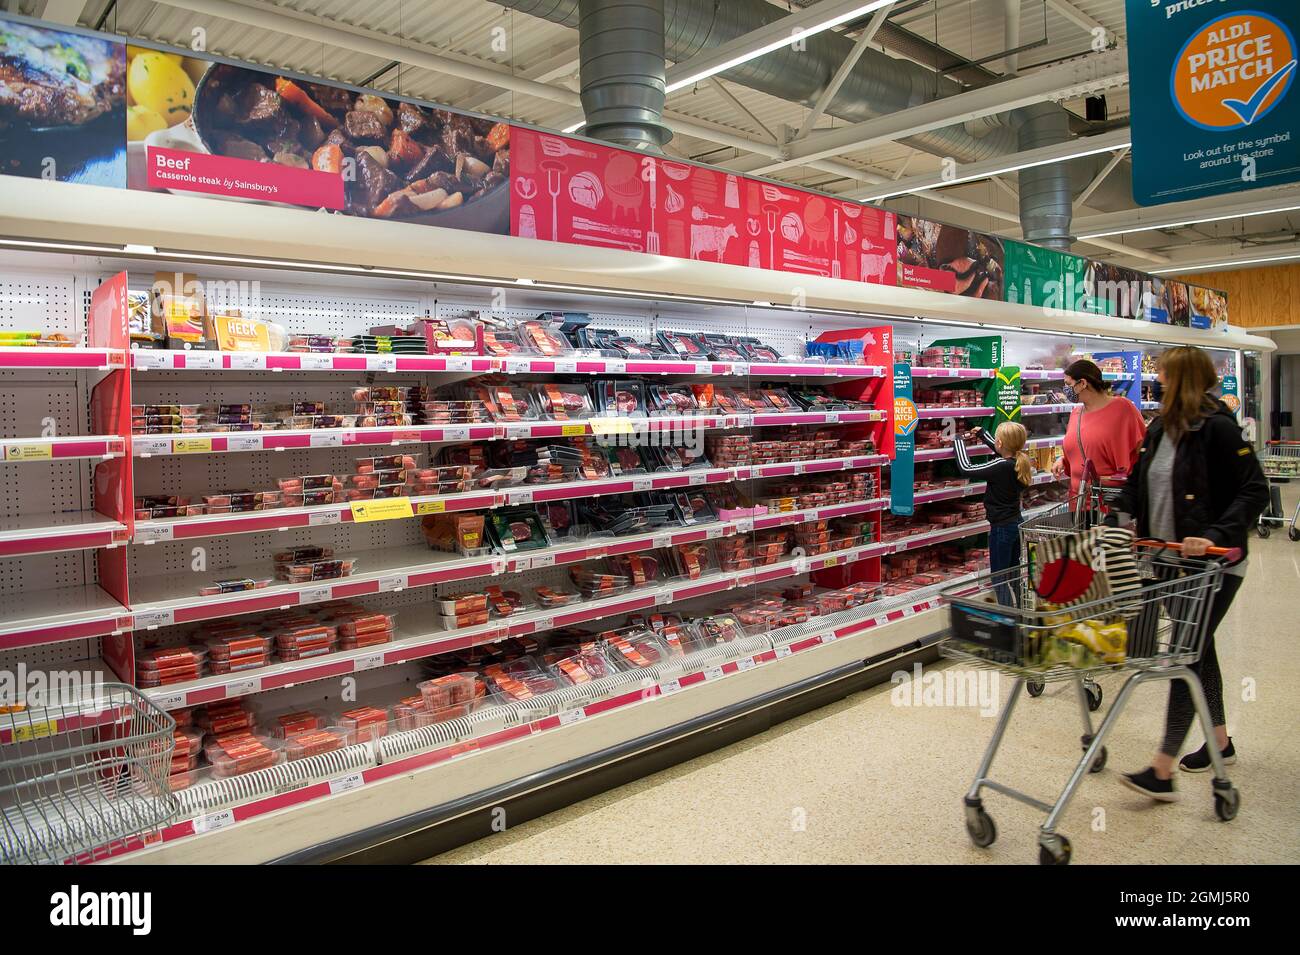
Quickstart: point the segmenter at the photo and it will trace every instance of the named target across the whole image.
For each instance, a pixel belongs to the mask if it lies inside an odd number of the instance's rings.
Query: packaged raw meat
[[[372,706],[362,706],[343,712],[338,719],[339,726],[350,733],[357,743],[372,741],[387,734],[389,715],[386,709]]]
[[[544,322],[534,320],[522,322],[519,326],[520,337],[535,353],[544,357],[561,357],[572,353],[572,348],[565,336],[556,328]]]
[[[591,401],[584,386],[555,383],[546,383],[535,386],[535,393],[540,407],[544,415],[557,420],[584,418],[590,415],[592,410]]]
[[[284,749],[287,760],[291,761],[334,751],[351,744],[354,737],[351,730],[343,726],[332,726],[302,731],[285,737]]]
[[[465,704],[484,695],[485,688],[477,673],[471,671],[450,674],[416,684],[420,691],[426,710],[434,714],[451,706]]]
[[[271,735],[282,739],[298,733],[322,729],[326,726],[326,718],[321,712],[310,710],[300,710],[274,717],[270,722],[269,728]]]
[[[212,767],[212,775],[217,778],[225,778],[273,766],[279,763],[284,755],[279,742],[270,737],[256,736],[247,732],[224,735],[205,747],[204,753]]]
[[[564,606],[581,601],[581,594],[575,589],[545,585],[539,585],[534,588],[534,592],[540,605],[547,608]]]
[[[702,360],[708,358],[708,351],[697,335],[691,333],[659,331],[656,338],[673,356],[694,360]]]

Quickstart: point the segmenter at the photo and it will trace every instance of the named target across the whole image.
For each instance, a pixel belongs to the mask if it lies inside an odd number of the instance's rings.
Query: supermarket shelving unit
[[[552,611],[532,610],[476,627],[440,630],[429,600],[487,576],[523,585],[557,580],[571,563],[684,541],[726,537],[852,513],[878,517],[890,504],[885,497],[600,541],[561,542],[528,554],[468,558],[429,551],[417,531],[421,514],[627,492],[889,468],[884,454],[735,467],[411,499],[407,518],[357,524],[347,506],[331,505],[222,516],[143,521],[103,514],[93,468],[117,461],[137,493],[270,486],[277,475],[345,471],[364,448],[434,449],[449,442],[590,433],[590,425],[575,422],[303,433],[135,438],[91,431],[91,388],[109,375],[129,375],[130,394],[159,401],[201,401],[226,393],[254,402],[317,397],[339,402],[359,382],[447,384],[490,372],[515,376],[619,374],[840,383],[882,378],[885,366],[359,356],[135,352],[88,347],[54,354],[0,354],[0,429],[9,521],[0,528],[0,663],[122,668],[137,644],[183,644],[190,622],[350,596],[399,614],[394,643],[159,688],[147,694],[164,709],[249,696],[269,708],[313,705],[345,678],[355,681],[357,700],[414,685],[422,660],[448,651],[660,606],[702,613],[753,587],[879,565],[881,557],[980,534],[988,525],[973,523],[812,557],[795,556],[749,571],[666,582]],[[601,325],[644,336],[659,328],[751,334],[791,352],[823,330],[892,325],[895,335],[934,340],[961,324],[1011,329],[1007,349],[1018,361],[1047,360],[1058,340],[1040,337],[1046,328],[1075,332],[1079,349],[1141,339],[1144,348],[1184,340],[1227,349],[1268,347],[1246,335],[1217,336],[1087,317],[1046,320],[1032,308],[807,276],[805,312],[778,307],[781,276],[710,263],[677,261],[647,272],[639,255],[424,228],[414,250],[399,226],[178,196],[105,198],[92,224],[61,189],[0,180],[0,234],[84,245],[77,251],[0,249],[0,294],[33,298],[4,323],[82,332],[95,288],[122,268],[146,276],[164,264],[218,278],[256,278],[265,310],[317,330],[346,334],[423,315],[456,316],[480,307],[521,319],[555,308],[592,312]],[[939,629],[937,588],[922,589],[608,679],[227,780],[201,782],[179,794],[185,813],[178,822],[125,848],[120,861],[251,861],[290,856],[326,842],[343,854],[371,835],[417,825],[527,778],[561,778],[852,676],[880,679]],[[267,567],[272,550],[302,542],[327,544],[360,560],[354,577],[202,598],[195,582]],[[799,423],[885,429],[887,412],[701,416],[704,430],[745,430]],[[917,491],[918,505],[978,494],[980,485]],[[985,369],[916,369],[916,378],[987,379]],[[49,442],[31,437],[48,416],[77,423]],[[922,417],[976,417],[989,408],[927,408]],[[946,460],[951,448],[919,450],[916,461]],[[1051,447],[1060,436],[1045,435],[1030,447]],[[1032,414],[1057,415],[1068,409],[1042,406]]]

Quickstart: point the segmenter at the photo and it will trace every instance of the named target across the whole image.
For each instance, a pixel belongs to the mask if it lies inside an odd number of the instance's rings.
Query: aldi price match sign
[[[1300,21],[1300,0],[1127,0],[1127,41],[1131,89],[1133,196],[1138,204],[1153,205],[1300,181],[1300,93],[1297,89],[1297,25]]]

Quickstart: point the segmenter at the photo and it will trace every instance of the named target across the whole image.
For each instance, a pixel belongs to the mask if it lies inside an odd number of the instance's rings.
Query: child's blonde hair
[[[995,437],[1001,444],[1002,450],[1006,455],[1014,458],[1017,478],[1024,486],[1030,486],[1032,479],[1032,463],[1028,455],[1023,449],[1027,440],[1027,430],[1022,424],[1014,422],[1004,422],[996,428]]]

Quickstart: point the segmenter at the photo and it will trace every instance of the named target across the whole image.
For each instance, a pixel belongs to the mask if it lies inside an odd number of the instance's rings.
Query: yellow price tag
[[[828,567],[838,565],[840,562],[841,558],[837,556],[833,556],[825,559],[823,563],[823,567]]]
[[[416,515],[422,515],[440,513],[446,512],[446,501],[432,501],[419,503],[416,507]]]
[[[21,742],[53,736],[58,730],[58,720],[49,721],[39,722],[15,726],[13,732],[13,738],[15,742]]]
[[[562,436],[584,436],[587,432],[587,427],[584,425],[562,425]],[[593,424],[593,432],[594,430],[594,422]]]
[[[6,447],[5,460],[18,461],[45,460],[52,459],[52,444],[46,443],[37,445],[15,446]]]
[[[630,419],[619,417],[611,417],[607,418],[595,418],[590,420],[592,434],[601,435],[631,434],[634,430],[633,424]]]
[[[408,518],[412,516],[411,502],[404,497],[377,500],[352,502],[350,506],[354,522],[361,523],[404,518]]]
[[[212,438],[195,438],[193,439],[173,439],[172,446],[173,453],[206,453],[212,451]]]

